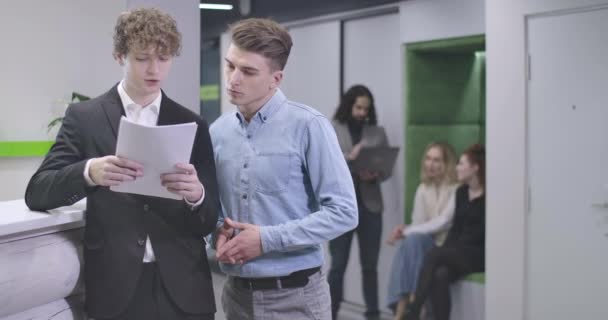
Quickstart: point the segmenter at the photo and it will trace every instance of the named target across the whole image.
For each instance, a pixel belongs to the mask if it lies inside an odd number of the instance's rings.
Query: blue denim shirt
[[[279,88],[274,95],[252,118],[248,123],[238,111],[225,114],[212,124],[210,131],[214,149],[222,211],[221,222],[225,216],[240,222],[260,225],[263,254],[243,265],[221,264],[222,270],[231,275],[245,277],[283,276],[299,270],[321,266],[323,262],[322,243],[332,239],[356,227],[358,220],[356,198],[350,173],[330,122],[319,112],[307,106],[289,101]]]

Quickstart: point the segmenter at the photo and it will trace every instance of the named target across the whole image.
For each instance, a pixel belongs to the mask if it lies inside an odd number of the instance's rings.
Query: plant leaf
[[[50,132],[53,127],[59,124],[61,124],[64,117],[58,117],[54,119],[47,125],[47,132]]]

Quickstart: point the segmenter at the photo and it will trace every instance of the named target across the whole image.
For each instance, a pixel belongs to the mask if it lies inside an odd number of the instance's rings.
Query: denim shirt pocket
[[[256,191],[268,194],[278,194],[286,191],[290,181],[292,163],[295,156],[290,153],[261,152],[256,155],[254,175],[254,181],[253,181]]]

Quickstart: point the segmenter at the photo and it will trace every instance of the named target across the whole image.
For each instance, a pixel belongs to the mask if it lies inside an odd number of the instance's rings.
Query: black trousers
[[[484,257],[483,250],[472,248],[453,246],[444,246],[431,249],[427,254],[422,268],[420,274],[417,288],[415,294],[415,301],[410,307],[411,311],[415,313],[419,313],[422,306],[428,298],[430,298],[434,320],[449,320],[451,308],[450,291],[449,292],[450,284],[466,275],[471,273],[484,271]]]
[[[214,314],[189,314],[184,312],[174,303],[164,287],[159,272],[158,267],[156,263],[144,263],[142,273],[138,282],[138,286],[134,295],[126,310],[117,317],[106,319],[95,319],[98,320],[214,320]],[[201,303],[206,303],[202,300]]]
[[[329,242],[329,248],[331,256],[331,267],[328,275],[328,279],[332,303],[332,316],[335,320],[343,298],[344,276],[349,258],[350,248],[355,231],[357,233],[359,248],[359,255],[362,272],[363,288],[363,294],[366,306],[366,310],[365,314],[367,318],[379,317],[378,294],[378,286],[377,267],[380,249],[382,228],[382,214],[370,212],[361,206],[359,208],[359,223],[357,228],[342,235]]]

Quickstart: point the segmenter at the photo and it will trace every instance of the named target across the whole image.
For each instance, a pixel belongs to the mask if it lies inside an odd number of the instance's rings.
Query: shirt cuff
[[[91,179],[89,174],[90,164],[93,159],[89,159],[86,163],[83,174],[85,180],[88,186],[91,187],[98,185]]]
[[[205,189],[202,183],[201,182],[202,194],[201,198],[197,201],[198,202],[193,203],[189,201],[184,197],[184,201],[192,208],[190,209],[194,209],[201,205],[204,200],[205,196]]]
[[[281,238],[279,234],[276,229],[271,226],[260,226],[260,233],[262,248],[262,253],[268,253],[274,251],[280,251]]]

